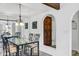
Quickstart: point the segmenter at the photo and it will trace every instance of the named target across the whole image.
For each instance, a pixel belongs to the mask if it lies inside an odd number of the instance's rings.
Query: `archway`
[[[78,11],[73,15],[72,22],[72,55],[75,56],[79,56],[79,11]]]

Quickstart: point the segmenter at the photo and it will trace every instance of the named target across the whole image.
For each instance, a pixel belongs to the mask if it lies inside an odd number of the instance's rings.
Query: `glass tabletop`
[[[23,39],[19,38],[10,38],[12,39],[8,39],[8,41],[13,43],[17,45],[24,44],[27,42]]]
[[[13,35],[4,35],[4,37],[11,37]]]
[[[12,39],[8,39],[8,41],[17,45],[20,45],[28,43],[37,42],[35,41],[30,41],[26,39],[20,38],[10,38]]]

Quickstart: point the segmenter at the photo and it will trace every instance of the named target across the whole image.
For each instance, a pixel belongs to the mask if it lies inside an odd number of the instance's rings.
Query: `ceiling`
[[[40,14],[44,12],[46,12],[51,8],[43,4],[39,3],[22,3],[22,7],[21,5],[22,10],[21,11],[22,17],[26,17],[35,15]],[[6,18],[7,15],[8,17],[9,18],[18,19],[19,11],[19,7],[18,3],[0,3],[0,18],[3,17],[1,18]]]

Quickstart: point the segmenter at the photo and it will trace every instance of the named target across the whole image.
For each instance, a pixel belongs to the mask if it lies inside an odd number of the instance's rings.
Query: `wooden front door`
[[[51,46],[52,44],[52,18],[48,16],[44,19],[44,45]]]

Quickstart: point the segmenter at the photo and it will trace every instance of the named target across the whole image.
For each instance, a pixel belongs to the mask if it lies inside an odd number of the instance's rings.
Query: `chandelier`
[[[17,27],[18,25],[23,26],[25,24],[22,22],[21,15],[21,4],[19,4],[19,19],[16,23]]]

